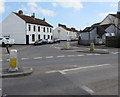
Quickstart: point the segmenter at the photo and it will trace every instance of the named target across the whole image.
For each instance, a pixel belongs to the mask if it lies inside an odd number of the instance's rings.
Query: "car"
[[[38,45],[47,44],[47,40],[43,39],[38,39],[40,40],[35,41],[34,45]]]
[[[12,39],[8,37],[0,37],[0,45],[3,47],[7,45],[10,47],[14,44],[15,44],[14,39]]]
[[[46,39],[48,44],[52,44],[53,42],[54,41],[50,39]]]
[[[57,38],[56,38],[52,40],[54,41],[52,42],[56,43],[60,43],[61,40]]]

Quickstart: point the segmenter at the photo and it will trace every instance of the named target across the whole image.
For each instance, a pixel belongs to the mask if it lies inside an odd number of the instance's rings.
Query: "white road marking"
[[[46,58],[53,58],[53,56],[46,56]]]
[[[94,55],[92,54],[85,54],[88,56]]]
[[[102,55],[100,54],[93,54],[96,55]]]
[[[65,57],[64,55],[59,55],[61,56],[57,56],[58,58]]]
[[[4,60],[0,59],[0,63],[1,62]]]
[[[65,72],[78,70],[83,69],[95,68],[99,67],[108,66],[112,64],[102,64],[100,65],[95,65],[83,67],[74,68],[70,69],[58,70],[48,71],[45,73],[50,73],[59,72],[63,72],[62,74],[67,74],[65,73],[64,72]]]
[[[80,55],[76,55],[79,56],[86,56],[82,54]]]
[[[8,61],[10,61],[10,59],[5,60]]]
[[[69,57],[74,57],[76,55],[66,55]]]
[[[82,90],[83,89],[89,93],[92,94],[94,93],[94,91],[86,86],[82,86]]]
[[[111,54],[118,54],[120,52],[111,52]]]
[[[44,57],[35,57],[32,59],[42,59]]]
[[[21,58],[21,60],[28,60],[30,58]]]

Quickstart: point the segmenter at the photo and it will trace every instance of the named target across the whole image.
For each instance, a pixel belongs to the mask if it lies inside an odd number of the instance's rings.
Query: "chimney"
[[[23,15],[23,11],[21,9],[20,11],[19,9],[18,14]]]
[[[118,3],[118,12],[120,12],[120,0]]]
[[[120,0],[118,3],[118,8],[117,17],[120,17]]]
[[[45,18],[43,18],[43,21],[45,21]]]
[[[33,13],[31,17],[34,18],[35,18],[35,13]]]

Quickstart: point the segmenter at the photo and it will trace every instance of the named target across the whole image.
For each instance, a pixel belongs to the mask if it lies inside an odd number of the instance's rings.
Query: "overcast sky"
[[[31,15],[34,11],[36,17],[41,19],[45,18],[47,22],[54,26],[54,28],[57,27],[58,23],[64,24],[68,26],[69,27],[74,27],[79,30],[82,29],[83,29],[88,26],[90,26],[95,23],[101,22],[109,13],[116,13],[118,10],[118,3],[116,2],[80,2],[80,0],[76,1],[78,2],[0,2],[0,14],[2,15],[2,19],[1,17],[0,22],[4,19],[12,12],[18,12],[18,10],[23,10],[23,13],[27,15]]]

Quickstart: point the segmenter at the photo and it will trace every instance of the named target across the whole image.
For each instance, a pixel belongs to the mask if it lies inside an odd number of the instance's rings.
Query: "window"
[[[38,32],[40,32],[40,26],[38,26]]]
[[[46,36],[44,34],[44,39],[46,39]]]
[[[47,28],[47,32],[49,32],[49,28]]]
[[[45,32],[45,26],[43,29],[43,32]]]
[[[50,35],[48,35],[48,40],[50,37]]]
[[[35,34],[32,34],[32,41],[35,41]]]
[[[33,27],[34,32],[36,27],[34,26],[33,26]]]
[[[31,29],[31,25],[28,25],[28,31],[32,30]]]
[[[40,39],[40,35],[38,35],[38,39]]]
[[[51,40],[53,38],[51,35]]]
[[[52,28],[50,28],[50,34],[52,32]]]

